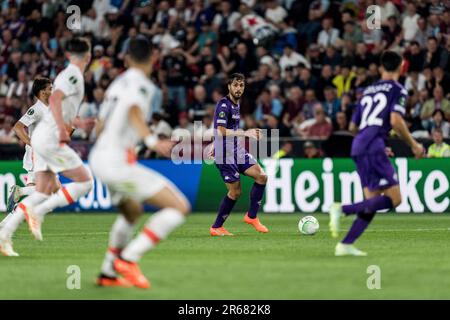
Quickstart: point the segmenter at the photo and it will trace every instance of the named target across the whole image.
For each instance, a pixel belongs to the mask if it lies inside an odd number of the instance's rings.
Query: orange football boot
[[[129,282],[133,285],[139,288],[146,289],[150,288],[150,283],[142,273],[137,263],[131,262],[126,261],[118,258],[114,262],[114,269],[126,279]]]
[[[235,235],[231,233],[224,228],[225,227],[215,228],[211,227],[210,230],[210,235],[213,236],[233,236]]]
[[[257,231],[263,233],[268,233],[269,231],[267,227],[265,226],[260,222],[258,217],[254,218],[253,219],[248,216],[248,214],[247,212],[244,218],[244,221],[248,224],[252,225],[255,229]]]
[[[96,280],[96,284],[101,287],[131,287],[134,285],[125,279],[120,277],[109,277],[102,275],[100,275]]]

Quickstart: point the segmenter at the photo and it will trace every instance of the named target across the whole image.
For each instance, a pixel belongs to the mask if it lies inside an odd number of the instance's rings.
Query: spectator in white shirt
[[[330,46],[336,46],[339,40],[339,33],[338,29],[334,28],[333,27],[333,20],[330,18],[324,18],[322,21],[322,26],[323,30],[319,32],[318,39],[318,43],[321,47],[326,48]]]
[[[235,31],[236,21],[241,17],[240,13],[232,10],[231,3],[228,1],[223,1],[220,6],[220,13],[218,13],[214,16],[213,25],[214,31],[222,33]]]
[[[404,40],[409,42],[410,41],[411,41],[415,38],[418,31],[419,30],[418,21],[420,17],[417,13],[416,11],[416,7],[415,3],[411,2],[410,1],[407,5],[406,11],[404,16],[402,25],[404,36]]]
[[[381,14],[381,21],[382,25],[387,25],[388,19],[389,17],[398,15],[398,11],[394,4],[390,1],[384,0],[377,0],[376,3],[380,8]]]
[[[282,22],[287,16],[287,12],[281,5],[280,6],[276,0],[271,0],[267,2],[267,11],[266,9],[265,15],[266,19],[273,23],[277,25],[278,24]]]
[[[310,64],[306,58],[298,52],[294,51],[293,47],[289,44],[287,44],[284,48],[284,53],[282,57],[280,59],[279,63],[282,73],[282,77],[284,77],[285,71],[285,70],[288,66],[295,67],[302,62],[308,69],[311,68]]]

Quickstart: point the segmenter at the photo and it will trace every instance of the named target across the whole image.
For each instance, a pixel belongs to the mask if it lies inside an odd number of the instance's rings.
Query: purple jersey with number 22
[[[398,184],[397,175],[385,152],[385,142],[392,128],[390,119],[392,112],[396,112],[404,116],[407,94],[406,89],[396,81],[390,80],[380,80],[365,89],[353,115],[352,122],[360,129],[353,141],[351,154],[355,162],[363,187],[367,187],[371,191],[383,189]]]

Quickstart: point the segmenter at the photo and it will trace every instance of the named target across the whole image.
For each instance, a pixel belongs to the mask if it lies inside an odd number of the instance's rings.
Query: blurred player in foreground
[[[73,127],[83,128],[86,124],[77,117],[79,107],[84,97],[84,81],[83,74],[91,58],[91,47],[89,41],[83,38],[74,38],[67,43],[66,55],[70,63],[56,78],[54,84],[54,90],[50,97],[50,110],[44,116],[42,120],[35,129],[31,137],[31,142],[34,152],[34,169],[36,177],[36,191],[19,203],[15,211],[17,220],[20,214],[25,215],[31,232],[37,240],[42,240],[41,225],[46,214],[56,208],[71,204],[76,200],[90,191],[93,184],[92,176],[84,166],[81,159],[77,153],[66,144],[70,141],[70,134]],[[51,193],[58,187],[57,178],[58,173],[73,181],[65,185],[55,193]]]
[[[260,129],[250,129],[245,131],[239,128],[240,122],[240,106],[239,101],[245,90],[245,77],[241,74],[236,73],[230,76],[228,83],[229,94],[221,99],[216,106],[214,118],[214,152],[216,165],[227,188],[228,192],[222,201],[216,220],[210,229],[211,236],[232,236],[233,234],[226,230],[223,225],[241,194],[240,174],[252,177],[255,181],[250,193],[250,207],[244,218],[245,222],[253,226],[258,232],[267,233],[269,230],[260,221],[257,215],[264,193],[267,180],[267,175],[256,161],[251,154],[246,151],[243,145],[241,145],[243,138],[247,137],[259,140],[262,136]]]
[[[353,244],[362,234],[374,217],[377,211],[387,209],[393,209],[401,203],[401,197],[397,174],[386,153],[385,141],[391,129],[395,130],[400,137],[404,139],[411,148],[417,158],[424,156],[424,148],[411,135],[404,120],[407,91],[397,82],[401,74],[402,58],[396,53],[388,51],[381,55],[382,78],[365,89],[354,113],[350,127],[351,132],[357,133],[353,141],[351,154],[353,158],[364,189],[365,200],[358,203],[347,205],[334,204],[330,209],[330,229],[333,237],[338,237],[339,221],[342,214],[348,215],[357,214],[356,218],[346,237],[335,247],[335,256],[353,255],[358,256],[366,256],[367,254],[355,248]]]
[[[172,231],[183,223],[190,210],[190,205],[182,193],[167,179],[156,172],[141,165],[136,162],[135,149],[139,142],[143,140],[147,147],[164,156],[169,156],[173,144],[168,140],[158,140],[157,136],[151,133],[146,123],[150,110],[151,100],[155,91],[155,85],[149,80],[152,64],[152,56],[149,42],[145,39],[138,38],[130,41],[127,57],[128,70],[114,80],[106,92],[104,101],[101,107],[97,129],[98,139],[89,156],[89,163],[94,173],[110,190],[113,202],[121,213],[114,224],[110,233],[109,246],[97,282],[98,286],[113,286],[149,288],[150,283],[141,272],[138,263],[144,253],[154,248],[160,240],[165,239]],[[137,237],[130,241],[137,221],[143,212],[142,203],[161,208],[146,223],[142,231]]]

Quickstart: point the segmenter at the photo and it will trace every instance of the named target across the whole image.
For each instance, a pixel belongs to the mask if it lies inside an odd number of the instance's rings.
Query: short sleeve
[[[225,103],[220,103],[222,104],[218,105],[215,111],[215,115],[214,126],[216,127],[220,126],[227,127],[229,114],[229,108],[227,104]]]
[[[19,123],[20,122],[27,127],[38,121],[38,112],[34,109],[36,108],[32,107],[28,109],[28,111],[19,119]]]
[[[402,88],[394,98],[394,101],[392,101],[392,107],[391,112],[395,112],[399,113],[403,116],[405,116],[406,112],[406,101],[408,93],[407,93],[406,89]]]
[[[145,115],[147,115],[150,109],[151,104],[152,100],[153,92],[150,87],[144,86],[137,86],[131,93],[126,95],[123,99],[125,105],[129,108],[133,107],[131,106],[136,106],[140,107],[144,114]]]
[[[352,115],[352,118],[351,123],[352,121],[355,125],[359,126],[361,121],[361,106],[360,102],[358,102]]]
[[[81,79],[74,73],[64,72],[66,73],[61,74],[55,79],[54,86],[54,91],[59,90],[63,92],[66,97],[71,96],[77,94],[79,83],[84,81]]]

